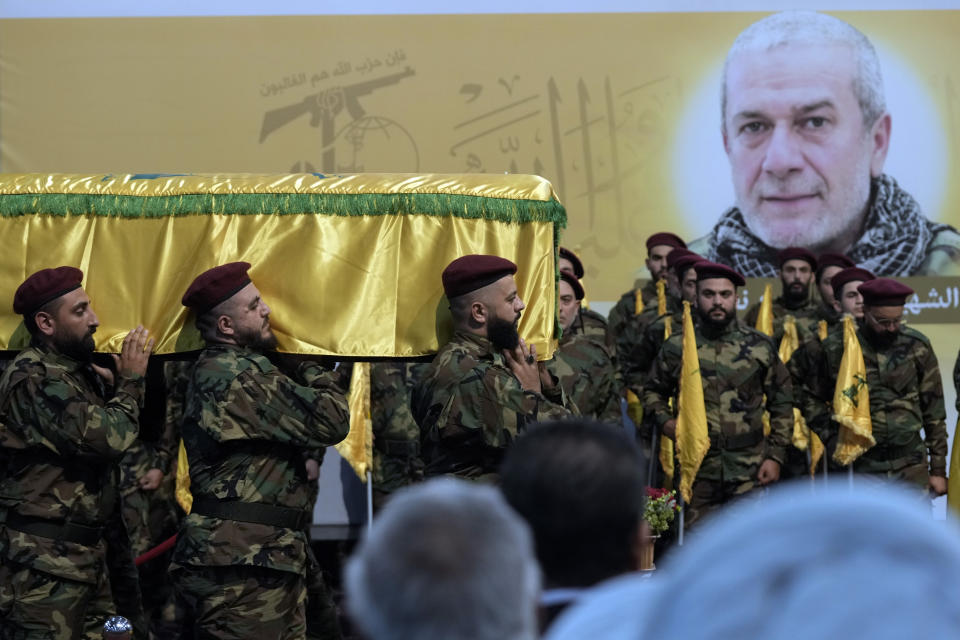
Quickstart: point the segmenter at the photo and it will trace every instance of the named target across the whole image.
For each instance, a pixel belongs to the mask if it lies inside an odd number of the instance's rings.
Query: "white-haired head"
[[[347,609],[351,618],[370,640],[434,640],[446,637],[461,640],[532,640],[537,637],[536,605],[540,587],[540,576],[528,527],[509,506],[495,488],[447,478],[433,480],[396,493],[374,522],[371,530],[350,559],[344,571]]]
[[[879,60],[873,45],[864,34],[849,24],[834,17],[813,11],[786,11],[771,15],[752,24],[739,34],[728,52],[724,67],[721,101],[721,121],[726,128],[727,84],[727,72],[732,59],[743,54],[754,54],[785,46],[796,45],[807,46],[840,45],[849,47],[856,61],[856,72],[853,79],[853,90],[862,111],[864,127],[869,129],[886,111],[885,95]]]

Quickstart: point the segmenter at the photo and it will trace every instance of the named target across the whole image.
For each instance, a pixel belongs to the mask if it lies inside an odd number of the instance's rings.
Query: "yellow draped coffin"
[[[555,329],[556,243],[567,217],[549,182],[539,177],[523,175],[294,174],[272,175],[157,175],[0,174],[0,349],[19,349],[28,341],[19,316],[12,312],[13,293],[28,274],[46,267],[73,265],[85,271],[84,284],[101,322],[96,337],[99,351],[118,351],[123,334],[141,322],[156,339],[157,354],[199,349],[199,336],[180,298],[192,279],[208,267],[243,259],[253,264],[250,274],[272,311],[271,321],[282,351],[355,357],[411,357],[434,353],[449,335],[450,322],[439,276],[452,259],[470,253],[492,253],[518,263],[517,285],[526,305],[519,331],[546,358],[553,352]]]

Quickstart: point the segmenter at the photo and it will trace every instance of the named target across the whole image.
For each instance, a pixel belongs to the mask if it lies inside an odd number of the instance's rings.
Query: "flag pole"
[[[655,465],[659,458],[657,449],[658,441],[658,429],[656,425],[652,423],[651,428],[651,437],[650,458],[648,462],[647,479],[646,487],[653,487],[653,482]]]
[[[851,492],[853,490],[854,480],[853,464],[851,463],[848,467],[848,476],[849,488]]]
[[[682,547],[684,543],[685,515],[685,509],[686,507],[682,491],[677,491],[677,495],[680,507],[678,533],[678,546]],[[675,469],[674,478],[681,478],[679,459],[675,463]]]
[[[366,486],[367,508],[367,523],[368,533],[372,528],[373,515],[372,492],[372,472],[368,470],[366,474],[366,480],[367,478]]]

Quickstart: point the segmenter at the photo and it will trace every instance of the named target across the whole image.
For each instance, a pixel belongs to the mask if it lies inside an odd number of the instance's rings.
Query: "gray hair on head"
[[[781,46],[794,45],[844,45],[851,48],[856,58],[857,72],[853,80],[853,90],[861,109],[864,127],[869,128],[886,112],[885,95],[880,66],[876,51],[869,39],[861,32],[849,24],[835,17],[812,11],[786,11],[771,15],[752,24],[739,34],[728,52],[724,66],[721,100],[721,117],[724,130],[727,104],[727,74],[731,60],[739,54],[770,50]]]
[[[370,640],[435,640],[442,637],[463,640],[532,640],[537,637],[536,604],[541,582],[529,529],[495,488],[442,477],[395,493],[345,567],[346,608],[352,620]]]

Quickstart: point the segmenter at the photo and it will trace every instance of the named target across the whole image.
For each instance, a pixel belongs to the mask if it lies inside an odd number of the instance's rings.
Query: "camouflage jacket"
[[[89,366],[41,346],[32,346],[21,352],[0,378],[0,454],[7,467],[0,476],[0,510],[6,509],[8,522],[12,515],[96,527],[118,522],[117,464],[124,451],[134,443],[138,434],[138,419],[144,391],[144,377],[119,377],[112,395]],[[95,547],[33,535],[7,528],[2,543],[7,557],[58,577],[94,584],[105,569],[106,545],[102,539]]]
[[[500,354],[492,350],[489,339],[458,331],[439,352],[415,388],[412,405],[415,419],[421,428],[422,450],[427,476],[451,473],[468,479],[496,473],[506,448],[527,425],[539,421],[568,417],[572,414],[566,407],[566,400],[559,384],[547,395],[524,390]]]
[[[742,482],[753,480],[762,461],[768,458],[783,464],[786,447],[790,444],[793,425],[792,387],[789,373],[781,361],[771,339],[760,333],[735,321],[718,333],[707,331],[698,323],[695,330],[709,435],[711,444],[697,476],[701,479],[729,482]],[[674,416],[668,402],[677,392],[682,360],[682,330],[675,330],[656,357],[645,387],[644,398],[645,411],[659,428]],[[771,434],[764,438],[762,419],[764,408],[770,413]]]
[[[778,348],[783,336],[783,322],[787,315],[792,315],[795,319],[799,339],[802,344],[818,335],[819,321],[827,319],[824,313],[824,308],[817,297],[810,295],[804,303],[798,307],[794,308],[789,307],[782,296],[775,298],[772,303],[774,333],[773,338],[775,344]],[[743,322],[751,328],[755,327],[761,305],[761,302],[757,302],[746,311]]]
[[[411,406],[412,389],[421,372],[430,366],[424,363],[409,363],[389,361],[373,363],[371,367],[371,415],[374,440],[373,463],[373,487],[380,491],[391,492],[422,478],[423,464],[420,455],[420,429],[413,417]]]
[[[583,416],[609,423],[621,424],[620,397],[621,381],[609,351],[602,345],[582,334],[564,334],[559,343],[559,347],[552,360],[547,363],[548,370],[559,380],[567,398],[571,400]]]
[[[617,338],[628,320],[636,315],[636,284],[634,288],[624,293],[611,309],[607,317],[607,344],[616,344]],[[651,302],[657,300],[656,280],[650,279],[640,289],[643,309],[647,307]]]
[[[862,349],[869,393],[872,432],[877,444],[864,453],[854,464],[855,471],[880,472],[924,461],[929,454],[930,475],[946,476],[947,439],[943,391],[937,360],[929,341],[923,334],[909,327],[902,327],[893,345],[877,349],[858,328],[857,335]],[[817,373],[805,388],[804,412],[811,427],[816,431],[832,455],[839,427],[830,417],[837,376],[844,349],[843,331],[833,331],[822,344]]]
[[[671,334],[682,328],[682,307],[669,310],[667,314],[659,315],[656,307],[630,319],[626,324],[617,341],[617,360],[625,386],[639,396],[643,393],[643,387],[651,366],[665,339],[665,327],[669,321],[671,328]]]
[[[607,336],[607,320],[600,314],[595,311],[581,308],[579,313],[568,333],[579,335],[586,335],[601,344],[606,344]]]
[[[303,529],[199,515],[196,501],[202,496],[216,499],[306,512],[312,508],[312,495],[303,464],[303,448],[316,449],[337,443],[347,435],[349,421],[347,403],[340,388],[333,384],[325,369],[309,361],[298,366],[296,377],[303,385],[283,373],[262,354],[248,348],[225,345],[208,345],[196,361],[187,393],[182,433],[190,467],[190,490],[194,497],[194,511],[184,520],[173,557],[172,568],[185,565],[213,566],[250,565],[303,574],[305,568],[307,540]]]

